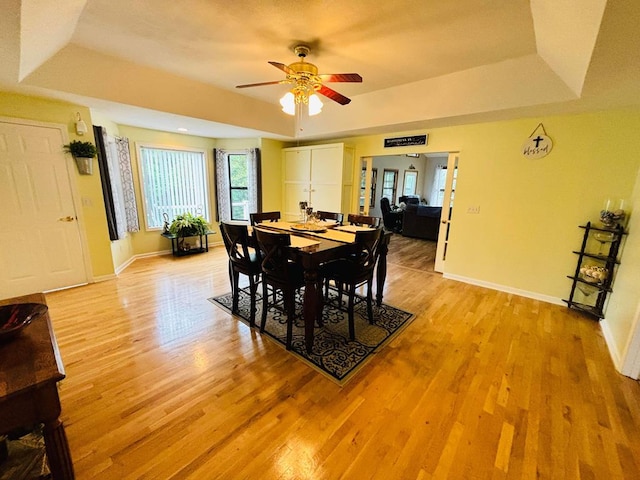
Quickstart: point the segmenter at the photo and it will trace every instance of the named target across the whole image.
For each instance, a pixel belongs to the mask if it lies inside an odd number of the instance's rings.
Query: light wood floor
[[[640,478],[640,384],[615,372],[597,323],[561,307],[452,281],[416,266],[413,252],[407,268],[398,254],[390,261],[385,302],[416,313],[418,317],[342,389],[206,300],[229,290],[224,248],[214,248],[209,253],[176,259],[166,256],[136,260],[115,280],[46,295],[67,375],[61,386],[63,416],[78,479],[481,479],[490,478],[597,479]]]

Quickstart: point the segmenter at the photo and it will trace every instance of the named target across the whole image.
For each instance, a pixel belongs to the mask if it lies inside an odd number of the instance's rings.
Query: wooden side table
[[[59,418],[61,410],[57,387],[57,383],[65,378],[64,369],[48,313],[36,319],[22,331],[19,336],[0,345],[0,435],[8,433],[17,428],[41,423],[45,426],[43,431],[48,463],[54,480],[73,480],[75,476],[67,439],[63,425]],[[10,299],[0,300],[0,305],[19,303],[47,303],[42,292]]]

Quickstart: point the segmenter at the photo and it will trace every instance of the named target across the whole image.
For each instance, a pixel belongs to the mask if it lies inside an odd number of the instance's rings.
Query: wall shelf
[[[620,224],[614,228],[603,228],[595,227],[588,221],[587,224],[578,226],[585,230],[581,247],[579,251],[573,251],[578,257],[575,273],[566,277],[572,280],[572,284],[569,299],[563,300],[569,307],[585,313],[598,319],[604,318],[604,308],[607,295],[613,291],[611,287],[615,274],[616,266],[620,264],[618,257],[621,243],[626,232]],[[597,279],[589,276],[580,271],[591,268],[598,268],[606,270],[606,277]],[[592,252],[593,246],[598,246],[598,253]]]

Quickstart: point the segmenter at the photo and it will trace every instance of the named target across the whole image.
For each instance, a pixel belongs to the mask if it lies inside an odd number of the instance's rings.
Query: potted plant
[[[189,244],[184,242],[185,237],[197,236],[206,234],[209,230],[210,226],[208,222],[203,217],[198,215],[196,216],[188,212],[176,216],[171,223],[168,231],[178,237],[178,248],[183,251],[190,249]]]
[[[93,143],[80,141],[71,141],[68,145],[64,145],[65,151],[73,156],[76,162],[79,172],[78,173],[91,175],[93,172],[93,165],[92,160],[97,154],[97,149]]]

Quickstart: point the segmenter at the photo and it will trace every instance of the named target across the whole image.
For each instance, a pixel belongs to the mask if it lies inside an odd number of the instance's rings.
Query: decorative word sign
[[[553,147],[553,143],[550,137],[547,136],[542,123],[541,122],[528,139],[524,143],[522,146],[522,153],[526,158],[535,159],[542,158],[549,154]],[[538,128],[542,128],[544,135],[536,134]]]
[[[407,146],[420,145],[427,145],[427,134],[423,135],[408,136],[402,137],[390,138],[384,139],[384,148],[393,147]]]

